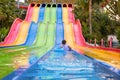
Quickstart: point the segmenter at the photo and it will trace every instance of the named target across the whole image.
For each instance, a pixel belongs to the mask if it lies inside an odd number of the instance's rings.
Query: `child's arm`
[[[63,45],[60,45],[60,48],[63,48]]]

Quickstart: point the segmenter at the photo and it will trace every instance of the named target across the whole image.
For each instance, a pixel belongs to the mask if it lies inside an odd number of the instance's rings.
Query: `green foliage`
[[[92,0],[92,30],[93,32],[91,36],[89,33],[89,22],[88,24],[89,20],[88,22],[89,18],[89,13],[88,11],[89,7],[88,0],[78,0],[74,9],[75,17],[79,19],[80,19],[82,26],[83,34],[85,38],[85,39],[89,40],[90,38],[92,39],[97,38],[95,39],[100,40],[102,38],[107,38],[108,35],[113,34],[113,36],[116,32],[116,34],[119,38],[120,35],[118,35],[117,34],[119,34],[119,32],[116,27],[116,26],[120,25],[119,21],[112,19],[111,20],[110,14],[111,13],[107,11],[106,13],[101,6],[100,6],[104,0]],[[113,11],[117,11],[119,12],[119,10],[116,9],[119,9],[120,9],[120,8],[117,7],[113,8],[117,10],[113,10]],[[117,13],[118,16],[120,14],[118,13]],[[118,4],[120,3],[115,3]]]
[[[4,27],[0,29],[0,42],[3,41],[4,38],[6,37],[9,30],[9,28]]]
[[[108,12],[109,12],[111,18],[116,20],[117,19],[119,22],[120,20],[120,0],[116,1],[118,0],[110,0],[110,3],[107,5],[110,7],[106,7],[107,11]],[[118,17],[116,17],[116,16],[117,16]]]
[[[117,36],[117,38],[119,41],[120,43],[120,25],[118,26],[117,27],[115,31],[115,35]]]
[[[5,37],[8,32],[8,31],[12,24],[15,19],[15,18],[20,17],[18,18],[24,19],[25,15],[25,10],[19,9],[16,7],[16,3],[15,0],[0,0],[0,41],[2,41]]]

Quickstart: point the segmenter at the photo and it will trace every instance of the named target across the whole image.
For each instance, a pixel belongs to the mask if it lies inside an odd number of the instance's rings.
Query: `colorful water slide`
[[[30,31],[31,33],[29,33],[28,37],[29,39],[27,40],[28,42],[27,43],[29,43],[28,45],[30,45],[31,44],[32,45],[33,44],[33,46],[30,47],[29,48],[32,48],[36,46],[36,47],[38,47],[43,44],[41,42],[43,42],[46,39],[44,37],[45,36],[45,32],[47,32],[45,31],[46,30],[46,27],[47,25],[45,23],[42,23],[44,21],[45,6],[47,6],[44,4],[42,4],[39,12],[38,23],[34,23],[34,26],[33,27],[34,29],[31,29],[31,31]],[[35,25],[36,25],[36,27],[38,27],[38,28],[35,28]],[[37,31],[36,29],[38,29]],[[35,36],[34,34],[36,34]],[[33,36],[33,37],[30,36]],[[35,37],[33,38],[33,37]],[[31,40],[33,40],[31,41]],[[43,28],[42,28],[43,27]],[[35,30],[34,29],[35,29]],[[28,47],[27,47],[28,48]]]
[[[18,77],[16,80],[20,80],[22,79],[26,80],[29,79],[34,80],[38,79],[39,80],[44,79],[51,80],[55,79],[53,80],[69,79],[90,80],[102,80],[104,75],[100,75],[103,74],[107,74],[107,77],[110,77],[111,74],[113,75],[112,79],[118,80],[116,76],[117,75],[115,75],[109,72],[109,73],[105,70],[103,70],[101,66],[95,63],[95,64],[89,59],[82,55],[77,54],[79,53],[73,52],[74,57],[75,55],[76,61],[73,62],[65,61],[63,57],[61,57],[64,52],[63,50],[59,50],[55,48],[50,51],[44,56],[36,63],[33,65],[19,76]],[[64,38],[63,33],[64,32],[63,29],[62,23],[60,23],[56,24],[56,46],[57,45],[61,43],[61,42],[62,41],[58,40],[57,39],[62,39]],[[59,35],[60,32],[63,35]],[[69,25],[67,28],[70,27]],[[72,29],[71,27],[70,31]],[[106,79],[108,78],[103,78]]]
[[[43,5],[45,4],[41,5],[40,9],[36,17],[36,21],[32,22],[31,23],[29,31],[27,37],[26,42],[22,45],[28,46],[33,45],[35,42],[36,36],[38,31],[37,31],[40,23],[43,21],[44,17],[44,15],[45,5]],[[36,7],[39,7],[40,4],[36,4],[39,5]],[[36,11],[38,11],[37,9]],[[38,19],[37,17],[38,15]],[[34,15],[35,15],[35,14],[34,13]],[[36,22],[38,23],[35,23]]]
[[[4,46],[3,45],[12,43],[15,39],[16,37],[20,26],[23,21],[21,19],[17,18],[16,18],[12,25],[8,34],[4,40],[5,41],[0,44],[0,45]],[[28,7],[28,9],[26,15],[25,21],[30,21],[31,20],[30,17],[32,12],[32,8],[31,3]]]
[[[14,22],[8,35],[6,39],[5,37],[5,41],[8,41],[4,44],[0,46],[8,46],[10,44],[14,43],[17,36],[19,32],[19,28],[20,30],[21,26],[23,26],[23,23],[26,23],[24,21],[30,21],[31,20],[30,17],[32,13],[33,7],[31,7],[31,3],[28,8],[28,9],[25,20],[23,21],[22,21],[20,20],[21,23],[18,23]]]
[[[38,23],[32,22],[34,21],[31,22],[29,30],[26,41],[25,42],[25,43],[19,46],[12,46],[12,48],[4,48],[3,47],[2,52],[6,53],[7,52],[13,52],[17,51],[24,50],[29,47],[30,48],[34,47],[29,45],[34,45],[35,41],[37,43],[35,39],[36,39],[37,36],[36,36],[38,33],[39,32],[38,29],[39,24],[43,21],[44,17],[45,4],[42,4],[39,11]]]
[[[18,45],[23,44],[26,40],[30,26],[31,22],[25,21],[24,21],[20,28],[19,32],[16,39],[12,44],[13,45]],[[36,24],[38,20],[39,8],[40,7],[32,7],[34,8],[33,11],[32,17],[31,21],[35,22]],[[23,35],[23,33],[24,33],[24,34]]]
[[[53,10],[57,10],[54,7],[49,4],[48,3],[47,8],[45,11],[45,18],[43,22],[39,24],[38,32],[37,37],[36,42],[39,42],[40,39],[40,43],[36,43],[33,45],[38,47],[30,50],[29,51],[30,55],[31,54],[29,58],[32,65],[21,74],[19,73],[23,71],[22,70],[17,72],[17,70],[14,75],[10,75],[4,78],[3,80],[13,79],[16,80],[47,80],[62,80],[70,79],[89,80],[101,80],[108,79],[109,77],[114,80],[118,80],[120,78],[108,70],[104,69],[103,66],[99,65],[100,64],[95,63],[90,59],[82,55],[80,55],[76,52],[74,50],[72,56],[74,56],[75,60],[73,61],[69,60],[72,58],[68,58],[68,60],[65,60],[63,56],[63,55],[65,52],[61,49],[58,48],[58,46],[64,38],[64,30],[65,28],[65,37],[70,45],[75,49],[76,49],[76,46],[74,34],[73,23],[69,23],[70,19],[69,21],[66,21],[64,20],[64,28],[63,27],[63,23],[59,20],[62,20],[61,15],[60,16],[58,15],[61,11],[61,7],[59,7],[59,10],[55,11]],[[58,23],[54,23],[51,19],[52,14],[56,15],[57,20],[54,21]],[[41,59],[36,62],[34,58],[33,60],[33,55]],[[68,15],[66,15],[64,19],[66,19],[67,17],[68,19]],[[64,11],[63,15],[66,14],[66,11]],[[67,9],[68,8],[64,9],[64,6],[63,9],[64,10],[69,10]],[[43,46],[40,47],[41,43]],[[48,51],[48,52],[46,55],[45,53]],[[56,32],[55,29],[55,25],[56,27]],[[55,35],[56,33],[56,37],[55,39]],[[41,38],[39,37],[38,36],[41,36]],[[57,11],[57,16],[56,14]],[[49,14],[51,15],[46,15]],[[52,47],[55,46],[54,48]],[[61,12],[60,14],[62,14]],[[53,17],[52,19],[54,19]],[[111,76],[112,74],[112,78]],[[50,13],[47,13],[48,12]],[[58,22],[59,21],[61,22]],[[68,36],[69,35],[71,36]],[[44,57],[41,57],[42,56]],[[104,75],[105,74],[107,75]]]

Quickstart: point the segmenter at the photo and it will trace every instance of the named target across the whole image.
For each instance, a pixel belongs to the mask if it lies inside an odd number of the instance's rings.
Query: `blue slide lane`
[[[25,45],[29,46],[33,44],[36,37],[37,32],[38,28],[38,24],[43,21],[44,17],[44,14],[45,6],[42,5],[39,11],[38,23],[34,23],[34,22],[31,23],[31,27],[30,27],[28,35],[26,41],[23,45]]]
[[[36,37],[37,32],[38,28],[38,24],[37,24],[33,22],[31,22],[31,26],[29,30],[28,35],[26,41],[23,45],[29,46],[33,44]]]
[[[40,7],[40,12],[38,22],[43,22],[44,18],[44,16],[45,8],[46,4],[42,4],[41,9]]]
[[[55,22],[59,23],[62,23],[62,6],[63,5],[59,4],[57,6],[57,21]]]

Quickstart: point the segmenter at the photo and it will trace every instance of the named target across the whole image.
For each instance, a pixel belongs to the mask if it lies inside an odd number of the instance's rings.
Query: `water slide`
[[[101,69],[100,65],[98,65],[94,64],[91,60],[87,58],[82,55],[77,54],[79,53],[73,52],[73,53],[76,58],[78,62],[68,62],[70,61],[65,62],[63,57],[61,57],[64,52],[62,49],[58,49],[58,48],[57,44],[58,46],[61,42],[57,39],[61,39],[62,40],[64,38],[63,33],[64,32],[63,29],[64,29],[63,27],[63,23],[58,23],[60,22],[56,23],[56,47],[51,50],[44,56],[35,64],[33,65],[17,78],[16,80],[24,79],[25,80],[30,78],[32,80],[39,79],[37,80],[45,79],[49,79],[47,80],[53,79],[57,79],[55,80],[62,79],[75,79],[96,80],[96,79],[98,80],[102,80],[104,75],[100,75],[103,74],[105,74],[110,75],[111,73],[108,74],[105,70]],[[113,74],[112,80],[113,79],[117,80],[117,76],[116,78]],[[58,20],[61,20],[59,19],[58,18],[57,16],[57,19]],[[59,10],[56,12],[59,12],[60,8]],[[67,28],[70,27],[69,25]],[[60,35],[61,34],[63,35]],[[95,72],[97,73],[94,73]],[[100,77],[101,76],[103,77]]]
[[[10,30],[7,36],[2,44],[3,45],[0,45],[1,46],[8,46],[6,45],[10,44],[14,42],[16,38],[18,33],[19,33],[19,30],[22,25],[24,21],[20,20],[22,19],[17,18],[17,20],[16,18],[12,25]],[[28,8],[26,16],[25,21],[30,21],[31,20],[30,17],[32,13],[33,7],[31,7],[31,3]]]
[[[44,79],[49,79],[47,80],[52,79],[83,79],[87,80],[86,79],[94,80],[98,79],[96,80],[102,80],[102,77],[99,76],[104,76],[99,74],[105,74],[110,75],[113,73],[108,73],[108,72],[102,69],[102,66],[94,64],[91,60],[82,55],[80,55],[76,52],[73,51],[73,56],[75,57],[76,61],[73,62],[69,60],[69,61],[64,60],[64,57],[61,57],[64,55],[64,51],[63,50],[58,48],[58,46],[61,42],[62,39],[64,39],[63,32],[64,32],[63,29],[65,30],[65,39],[69,38],[68,43],[69,44],[73,47],[72,48],[76,49],[77,48],[73,46],[78,44],[75,44],[74,36],[72,31],[73,31],[72,23],[66,24],[69,22],[66,20],[64,23],[64,29],[63,27],[63,23],[57,23],[56,26],[56,40],[55,42],[56,46],[44,56],[36,63],[33,65],[17,78],[17,80],[21,79],[25,79],[25,80],[30,78],[31,76],[31,80],[39,79],[37,80]],[[117,78],[114,74],[112,78],[113,79],[118,80],[118,76]],[[72,36],[72,38],[71,38],[67,36],[66,35],[66,34]],[[63,10],[67,9],[68,8],[63,8]],[[80,45],[84,45],[82,44],[80,43]],[[66,15],[64,16],[67,18]],[[63,15],[66,13],[62,12],[64,13]],[[63,35],[58,35],[61,34]],[[58,12],[57,14],[59,14]],[[59,20],[58,18],[57,20]],[[66,30],[67,28],[67,32]]]
[[[27,37],[30,28],[31,29],[34,26],[35,26],[34,23],[31,23],[32,20],[33,22],[37,23],[38,22],[38,14],[39,14],[39,9],[40,7],[39,6],[30,7],[30,8],[33,8],[31,10],[28,8],[28,10],[29,12],[27,12],[25,20],[21,24],[20,28],[18,30],[19,30],[18,34],[16,34],[16,37],[14,42],[10,43],[10,44],[7,44],[7,46],[19,45],[25,43],[25,40],[27,42],[26,39],[27,39]],[[32,14],[32,13],[34,13]],[[31,6],[31,5],[30,5]],[[32,16],[32,17],[31,17]],[[36,29],[36,28],[35,28]],[[29,37],[29,36],[28,36]],[[29,38],[28,39],[29,39]]]
[[[43,19],[44,19],[44,10],[45,10],[45,4],[42,4],[41,8],[40,8],[40,12],[39,12],[40,13],[38,18],[40,18],[38,19],[38,23],[37,24],[34,22],[31,23],[30,29],[29,29],[28,36],[27,36],[26,42],[23,44],[24,45],[28,46],[27,48],[30,48],[31,49],[32,47],[35,47],[35,46],[38,47],[38,45],[40,46],[41,45],[40,39],[41,37],[39,36],[39,31],[40,31],[40,34],[41,34],[41,30],[39,30],[37,31],[37,28],[38,26],[43,26],[45,24],[47,26],[49,25],[47,23],[41,24],[41,22],[43,22]],[[19,46],[12,48],[12,50],[11,49],[4,49],[6,52],[15,52],[16,51],[22,50],[18,48],[22,48],[23,51],[24,49],[26,49],[25,47],[18,47]],[[38,34],[38,36],[36,37],[36,40],[35,40],[36,32],[38,32],[37,34]],[[48,11],[45,13],[46,16],[49,13]],[[37,13],[36,12],[34,12],[34,15],[36,15],[38,12]],[[28,45],[34,45],[30,47]],[[49,18],[49,15],[48,18]],[[33,20],[34,21],[34,19]],[[33,44],[33,43],[35,43]],[[35,11],[35,10],[34,10]],[[37,11],[38,11],[38,10]],[[35,13],[36,13],[36,14]],[[44,36],[44,35],[43,36]],[[44,39],[44,38],[43,38]]]
[[[100,80],[107,79],[107,77],[111,77],[111,79],[118,80],[119,78],[119,76],[117,76],[111,72],[106,70],[102,66],[97,63],[95,63],[90,59],[78,53],[82,53],[81,52],[80,48],[84,51],[83,47],[81,48],[81,44],[83,46],[85,46],[84,41],[84,39],[81,34],[80,31],[75,30],[80,28],[79,24],[78,26],[79,20],[78,22],[73,20],[75,18],[68,16],[72,14],[68,7],[67,8],[67,4],[63,4],[62,7],[59,3],[57,6],[57,11],[54,3],[52,6],[51,4],[47,4],[46,6],[45,12],[44,21],[39,23],[38,25],[39,25],[37,33],[35,42],[29,51],[23,50],[25,51],[21,51],[18,53],[29,53],[29,63],[33,64],[28,68],[27,67],[26,71],[20,70],[12,73],[4,78],[2,79],[5,80],[11,79],[20,80],[28,80],[28,79],[32,80],[51,79],[77,79]],[[63,49],[59,48],[59,46],[64,38],[66,39],[68,44],[72,47],[72,49],[76,50],[78,52],[72,51],[71,58],[68,58],[68,60],[65,60],[63,56],[64,56],[65,53]],[[72,55],[75,60],[73,61],[71,61]],[[75,38],[79,36],[81,39],[78,38]],[[76,28],[74,30],[74,24]],[[20,75],[20,72],[24,72],[22,73]],[[83,42],[80,40],[82,39],[83,40]],[[107,75],[102,75],[102,74],[106,74]],[[60,16],[64,15],[63,16],[63,17]],[[78,36],[77,33],[79,34]],[[76,41],[79,40],[81,41]],[[111,76],[112,74],[112,78]]]
[[[15,52],[16,51],[24,50],[28,48],[32,48],[33,46],[32,45],[34,45],[34,43],[38,43],[40,41],[36,42],[37,41],[36,38],[37,38],[37,35],[39,31],[38,31],[38,28],[40,25],[41,22],[43,22],[43,19],[44,19],[44,10],[45,10],[45,4],[42,4],[39,11],[39,15],[38,15],[38,18],[36,17],[36,19],[38,19],[38,22],[36,23],[32,21],[30,25],[30,28],[29,28],[28,35],[27,35],[27,38],[24,44],[23,44],[21,46],[12,46],[12,48],[4,48],[2,49],[2,52],[6,53],[6,52]],[[38,5],[38,4],[37,4]],[[39,6],[38,6],[39,7]],[[37,12],[38,12],[38,11]],[[37,14],[37,13],[36,14]]]

